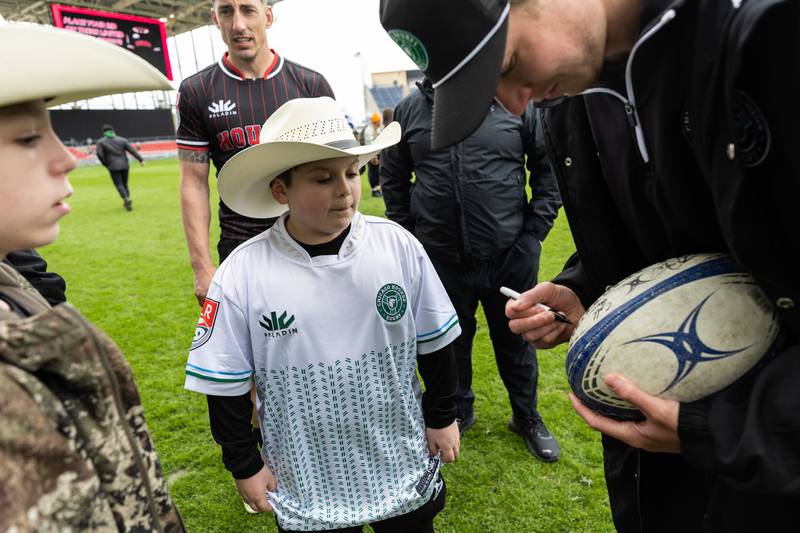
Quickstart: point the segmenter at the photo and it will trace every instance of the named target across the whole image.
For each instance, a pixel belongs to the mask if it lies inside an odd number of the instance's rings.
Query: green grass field
[[[246,515],[229,474],[222,467],[219,450],[210,435],[204,396],[183,390],[184,366],[199,310],[193,295],[193,280],[180,221],[178,165],[174,159],[131,167],[131,184],[134,212],[125,212],[104,167],[79,168],[70,176],[76,193],[70,201],[74,212],[63,221],[61,238],[41,251],[53,270],[67,279],[68,299],[120,345],[134,369],[149,425],[176,503],[190,532],[276,531],[272,515]],[[443,470],[448,484],[448,503],[436,521],[437,532],[592,532],[613,531],[603,475],[599,437],[581,422],[569,405],[564,370],[565,348],[540,352],[539,410],[562,445],[562,460],[551,465],[534,460],[520,439],[506,428],[511,413],[506,394],[497,372],[485,322],[480,316],[474,354],[477,423],[463,437],[460,459]],[[563,215],[544,244],[540,279],[552,278],[574,247]],[[383,216],[383,200],[371,198],[364,179],[362,212]],[[212,225],[212,243],[217,241],[216,212]]]

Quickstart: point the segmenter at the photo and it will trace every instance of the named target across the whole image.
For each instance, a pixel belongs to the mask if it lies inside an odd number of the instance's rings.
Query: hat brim
[[[46,99],[48,107],[72,101],[111,94],[144,90],[172,90],[171,84],[159,71],[144,60],[122,48],[96,38],[57,28],[27,24],[0,22],[0,56],[3,67],[3,81],[0,85],[0,107],[25,102]]]
[[[273,198],[270,186],[270,182],[283,172],[296,166],[315,161],[350,156],[358,157],[360,167],[381,151],[399,142],[401,137],[401,127],[395,121],[384,128],[371,145],[342,149],[313,143],[295,142],[268,142],[250,147],[238,153],[223,166],[218,175],[218,191],[223,202],[234,211],[245,216],[255,218],[269,218],[279,216],[289,208],[285,205],[280,204]]]
[[[508,23],[507,17],[502,25],[486,44],[483,49],[447,81],[435,89],[433,112],[431,145],[432,149],[437,150],[462,141],[480,126],[489,109],[495,95],[504,55]]]

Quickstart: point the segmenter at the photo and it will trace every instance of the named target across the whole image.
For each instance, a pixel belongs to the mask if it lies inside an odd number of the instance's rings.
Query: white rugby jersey
[[[339,254],[312,257],[285,231],[286,214],[270,229],[239,246],[215,273],[195,334],[186,369],[186,389],[208,394],[227,396],[247,394],[252,379],[257,384],[264,459],[277,478],[277,491],[268,495],[282,528],[296,530],[329,529],[348,527],[411,512],[425,503],[435,490],[439,461],[429,457],[420,402],[417,394],[416,355],[441,349],[461,334],[456,313],[426,253],[413,236],[392,221],[356,214]]]

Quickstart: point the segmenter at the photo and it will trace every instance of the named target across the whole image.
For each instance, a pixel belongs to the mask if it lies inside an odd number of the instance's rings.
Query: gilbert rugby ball
[[[688,402],[700,399],[724,388],[746,373],[770,352],[779,331],[778,318],[770,302],[749,274],[745,273],[728,255],[701,254],[678,257],[648,267],[628,277],[606,291],[586,312],[577,325],[570,340],[566,368],[571,388],[583,403],[601,414],[619,419],[641,419],[641,412],[609,390],[601,378],[610,373],[622,375],[650,394],[669,399]]]

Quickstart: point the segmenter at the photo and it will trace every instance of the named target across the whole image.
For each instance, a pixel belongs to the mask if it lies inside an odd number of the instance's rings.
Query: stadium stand
[[[131,139],[131,143],[134,147],[142,156],[146,160],[159,159],[163,159],[177,156],[177,146],[175,141],[163,141],[163,140],[139,142]],[[82,166],[100,164],[95,154],[96,150],[96,144],[76,147],[67,147],[68,151],[78,160],[78,166]]]
[[[403,87],[396,85],[395,86],[373,87],[369,89],[378,109],[390,108],[394,109],[403,97]]]

